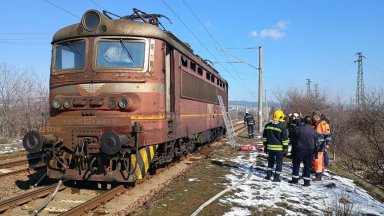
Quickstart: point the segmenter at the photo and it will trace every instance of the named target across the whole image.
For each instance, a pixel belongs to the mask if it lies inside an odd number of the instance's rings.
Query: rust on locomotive
[[[211,65],[193,53],[192,49],[169,32],[160,28],[159,14],[146,14],[134,8],[134,14],[114,20],[106,13],[90,10],[85,13],[79,23],[62,28],[53,35],[50,81],[50,117],[47,125],[36,131],[30,131],[23,137],[23,144],[29,153],[29,157],[42,154],[42,160],[46,163],[49,177],[59,179],[102,181],[133,182],[144,177],[150,168],[158,164],[170,162],[173,158],[193,151],[197,144],[211,141],[225,132],[217,96],[221,94],[227,106],[228,92],[228,84]],[[31,161],[29,166],[33,166],[43,161]]]

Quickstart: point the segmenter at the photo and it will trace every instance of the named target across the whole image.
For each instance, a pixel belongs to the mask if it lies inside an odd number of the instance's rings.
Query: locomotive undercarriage
[[[51,146],[47,147],[41,152],[35,154],[40,154],[47,165],[47,172],[49,177],[57,179],[83,180],[92,181],[129,182],[133,182],[144,177],[149,171],[155,171],[158,166],[162,166],[175,160],[196,150],[199,146],[212,141],[221,136],[224,132],[223,128],[216,128],[197,134],[191,138],[186,137],[157,145],[153,145],[142,147],[124,147],[116,154],[112,156],[100,152],[98,147],[94,144],[90,138],[86,137],[78,144],[74,150],[68,148],[58,141]],[[34,166],[37,162],[42,164],[42,161],[34,161],[30,160],[30,166]]]

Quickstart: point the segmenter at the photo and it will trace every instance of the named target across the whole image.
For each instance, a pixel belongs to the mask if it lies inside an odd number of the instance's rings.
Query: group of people
[[[292,175],[292,179],[288,183],[297,184],[300,178],[299,171],[301,162],[303,162],[304,166],[303,172],[304,186],[310,186],[310,174],[312,169],[314,171],[316,176],[315,181],[321,181],[324,170],[324,161],[326,166],[328,166],[328,160],[327,149],[329,149],[330,142],[332,138],[330,132],[329,120],[318,112],[313,112],[312,116],[306,116],[303,118],[298,114],[294,113],[289,115],[289,121],[287,126],[285,125],[286,117],[282,110],[275,110],[272,121],[271,121],[265,125],[263,135],[264,152],[269,154],[266,179],[270,181],[273,175],[273,182],[280,182],[280,174],[282,170],[283,159],[288,153],[288,144],[292,144],[292,149],[291,153],[293,166]],[[274,172],[272,171],[276,163],[276,166]],[[254,135],[251,132],[251,137]]]

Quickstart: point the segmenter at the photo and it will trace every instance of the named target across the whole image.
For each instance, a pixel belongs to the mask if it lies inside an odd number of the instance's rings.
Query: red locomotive
[[[29,153],[30,165],[35,166],[40,163],[46,163],[49,177],[59,179],[102,181],[133,182],[144,177],[150,167],[159,164],[170,162],[176,157],[193,151],[197,144],[209,142],[225,133],[223,118],[220,111],[217,95],[221,95],[227,107],[228,85],[216,70],[195,54],[189,46],[178,39],[171,33],[160,28],[159,14],[147,14],[135,9],[133,15],[112,19],[108,12],[101,13],[95,10],[89,10],[83,15],[81,22],[61,29],[53,36],[52,47],[52,58],[50,80],[50,116],[48,125],[40,128],[39,131],[30,131],[23,137],[23,145]],[[36,155],[41,155],[42,159],[36,160]]]

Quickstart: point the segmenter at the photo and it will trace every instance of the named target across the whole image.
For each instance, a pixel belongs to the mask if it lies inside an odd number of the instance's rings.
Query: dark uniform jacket
[[[283,149],[287,149],[288,147],[288,143],[287,130],[285,126],[280,122],[272,121],[265,125],[264,131],[263,134],[263,143],[265,147],[268,151],[283,151]]]
[[[246,116],[244,118],[244,122],[248,125],[254,125],[254,117],[250,114],[246,114]]]
[[[295,145],[295,149],[303,149],[307,150],[311,149],[311,150],[315,149],[316,145],[318,141],[318,135],[315,129],[311,128],[310,125],[304,125],[302,126],[301,126],[296,129],[294,141]]]

